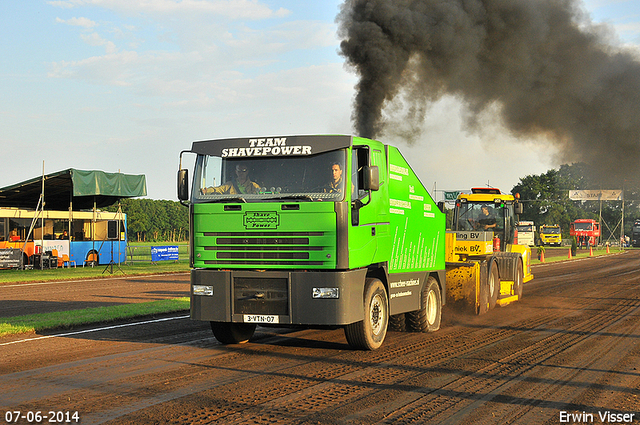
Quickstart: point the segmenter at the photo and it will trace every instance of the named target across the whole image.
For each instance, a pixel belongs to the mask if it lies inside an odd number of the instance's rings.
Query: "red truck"
[[[570,224],[570,235],[575,236],[579,247],[588,247],[590,246],[595,247],[597,244],[597,238],[601,236],[600,229],[600,223],[592,219],[578,219]]]

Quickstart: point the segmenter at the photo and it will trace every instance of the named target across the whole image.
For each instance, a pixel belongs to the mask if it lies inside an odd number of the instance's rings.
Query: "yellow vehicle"
[[[518,215],[522,213],[522,205],[513,195],[503,194],[497,188],[473,188],[471,194],[462,194],[458,196],[454,210],[453,229],[446,232],[446,264],[447,302],[478,314],[485,313],[496,305],[503,306],[518,300],[522,297],[524,283],[534,279],[531,270],[531,251],[528,245],[518,245],[516,227]]]
[[[559,225],[542,225],[539,232],[542,245],[547,245],[560,246],[562,241],[561,229]]]

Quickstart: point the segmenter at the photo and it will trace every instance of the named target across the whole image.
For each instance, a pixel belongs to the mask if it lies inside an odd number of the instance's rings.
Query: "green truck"
[[[289,136],[195,141],[190,150],[181,152],[178,176],[178,198],[190,208],[191,314],[192,320],[209,321],[215,338],[225,344],[245,342],[253,336],[256,326],[301,326],[324,328],[343,328],[349,345],[357,349],[375,350],[383,343],[388,326],[420,332],[436,331],[440,325],[442,306],[446,300],[445,265],[445,217],[398,149],[370,139],[341,135]],[[187,170],[182,167],[183,153],[196,154],[191,188]]]

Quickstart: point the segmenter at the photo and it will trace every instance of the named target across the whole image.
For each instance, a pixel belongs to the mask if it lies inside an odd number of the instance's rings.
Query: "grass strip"
[[[182,261],[180,262],[159,262],[155,264],[139,262],[116,265],[112,267],[103,265],[94,267],[86,267],[47,269],[42,270],[34,269],[27,270],[9,269],[0,270],[0,283],[36,282],[55,281],[62,281],[78,279],[97,278],[109,278],[116,277],[166,273],[186,272],[190,270],[188,261]]]
[[[4,318],[0,318],[0,337],[15,334],[40,331],[58,328],[68,328],[73,326],[107,322],[123,319],[185,310],[189,310],[189,297],[176,298],[149,302],[90,308],[77,310],[47,313],[42,313]]]
[[[537,259],[537,253],[535,248],[531,248],[532,256],[531,265],[538,264],[550,263],[568,260],[568,254],[569,248],[563,249],[564,255],[562,256],[553,255],[545,256],[545,262],[543,263]],[[593,251],[593,257],[616,254],[623,252],[623,251],[616,249],[617,250],[610,249],[609,253],[606,252],[606,249],[597,249]],[[582,249],[578,250],[576,255],[571,257],[573,259],[578,259],[591,257],[589,250]]]

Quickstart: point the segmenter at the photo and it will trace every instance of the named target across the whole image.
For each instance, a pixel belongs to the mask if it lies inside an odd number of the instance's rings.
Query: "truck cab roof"
[[[515,197],[510,194],[503,194],[497,189],[492,189],[498,192],[497,193],[493,192],[480,192],[482,193],[473,192],[476,189],[472,189],[472,194],[459,194],[458,199],[464,202],[495,202],[496,200],[503,201],[514,201]]]

